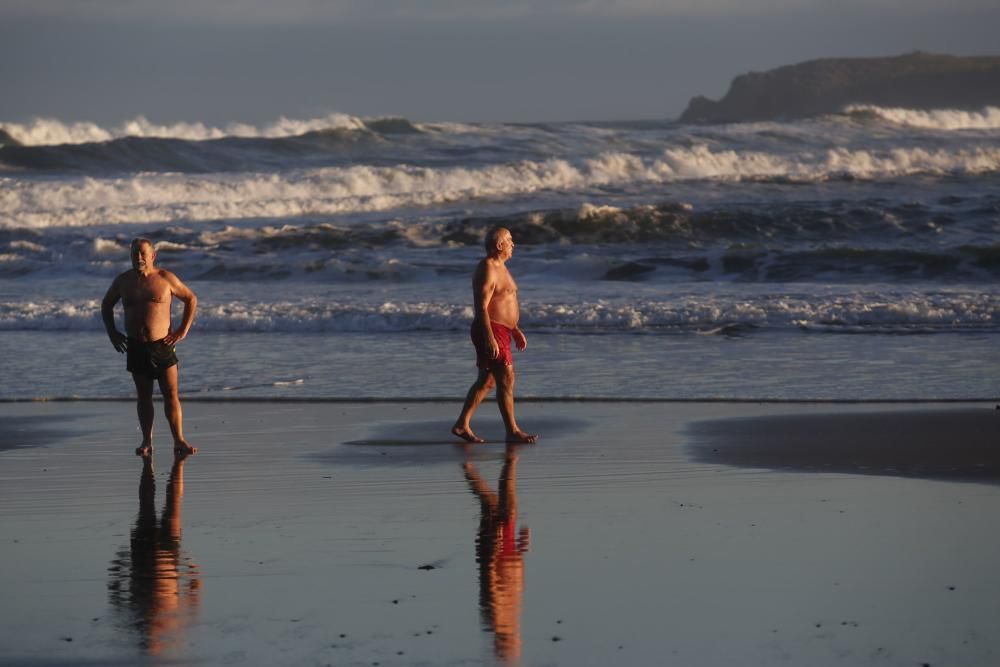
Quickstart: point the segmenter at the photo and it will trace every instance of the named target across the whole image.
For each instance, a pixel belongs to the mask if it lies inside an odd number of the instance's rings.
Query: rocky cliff
[[[820,59],[782,67],[764,72],[753,72],[735,77],[726,96],[717,102],[701,96],[693,98],[679,120],[691,123],[715,123],[791,119],[839,112],[849,104],[862,104],[919,109],[944,108],[975,110],[988,106],[1000,106],[1000,57],[962,57],[918,52],[895,57]]]

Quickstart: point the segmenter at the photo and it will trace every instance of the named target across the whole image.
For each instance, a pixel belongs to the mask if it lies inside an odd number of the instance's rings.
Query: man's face
[[[152,268],[153,266],[156,254],[153,248],[150,244],[142,243],[141,244],[133,245],[131,249],[131,259],[133,268],[139,272],[143,272]]]
[[[505,231],[500,234],[497,242],[500,256],[506,259],[512,256],[515,245],[509,231]]]

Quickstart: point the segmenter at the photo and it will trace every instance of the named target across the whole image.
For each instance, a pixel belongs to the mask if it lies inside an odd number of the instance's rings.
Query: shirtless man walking
[[[128,371],[132,374],[137,393],[137,412],[143,440],[135,452],[139,456],[152,455],[152,437],[154,416],[153,395],[154,380],[158,381],[164,401],[165,413],[173,436],[175,453],[187,455],[198,451],[184,439],[182,410],[178,394],[178,360],[173,346],[184,339],[192,326],[197,306],[197,297],[174,273],[154,266],[156,253],[151,240],[136,237],[131,243],[130,249],[132,268],[116,277],[103,298],[102,317],[111,343],[118,352],[126,354]],[[171,297],[176,297],[184,303],[183,317],[179,328],[171,329]],[[117,330],[113,310],[120,299],[123,305],[126,335]]]
[[[508,229],[496,226],[487,233],[485,241],[486,256],[478,265],[473,276],[474,318],[471,329],[471,335],[477,354],[478,377],[469,390],[462,411],[451,432],[470,443],[485,442],[473,432],[470,426],[471,417],[491,389],[496,385],[498,406],[506,428],[506,442],[511,443],[534,443],[538,438],[521,430],[515,421],[513,392],[515,378],[511,348],[511,339],[520,351],[526,349],[527,341],[522,331],[518,328],[519,308],[516,285],[505,264],[511,258],[515,244]]]

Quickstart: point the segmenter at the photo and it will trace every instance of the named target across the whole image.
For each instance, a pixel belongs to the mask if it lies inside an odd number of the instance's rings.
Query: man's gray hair
[[[506,227],[497,225],[489,229],[485,236],[484,242],[484,246],[487,253],[494,251],[496,248],[497,241],[503,232],[511,233]]]
[[[130,245],[130,249],[135,249],[140,247],[143,245],[149,245],[155,251],[155,246],[151,240],[147,238],[143,237],[136,237],[131,241]]]

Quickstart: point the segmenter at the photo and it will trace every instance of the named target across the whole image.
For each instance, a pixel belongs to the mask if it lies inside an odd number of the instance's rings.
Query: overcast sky
[[[142,115],[157,123],[182,121],[266,123],[281,116],[302,119],[340,112],[363,116],[401,115],[414,120],[519,121],[664,118],[678,116],[693,95],[722,96],[735,75],[819,57],[894,55],[914,50],[967,55],[1000,54],[1000,2],[983,0],[514,0],[502,2],[479,0],[0,0],[0,121],[22,122],[37,117],[111,124]]]

